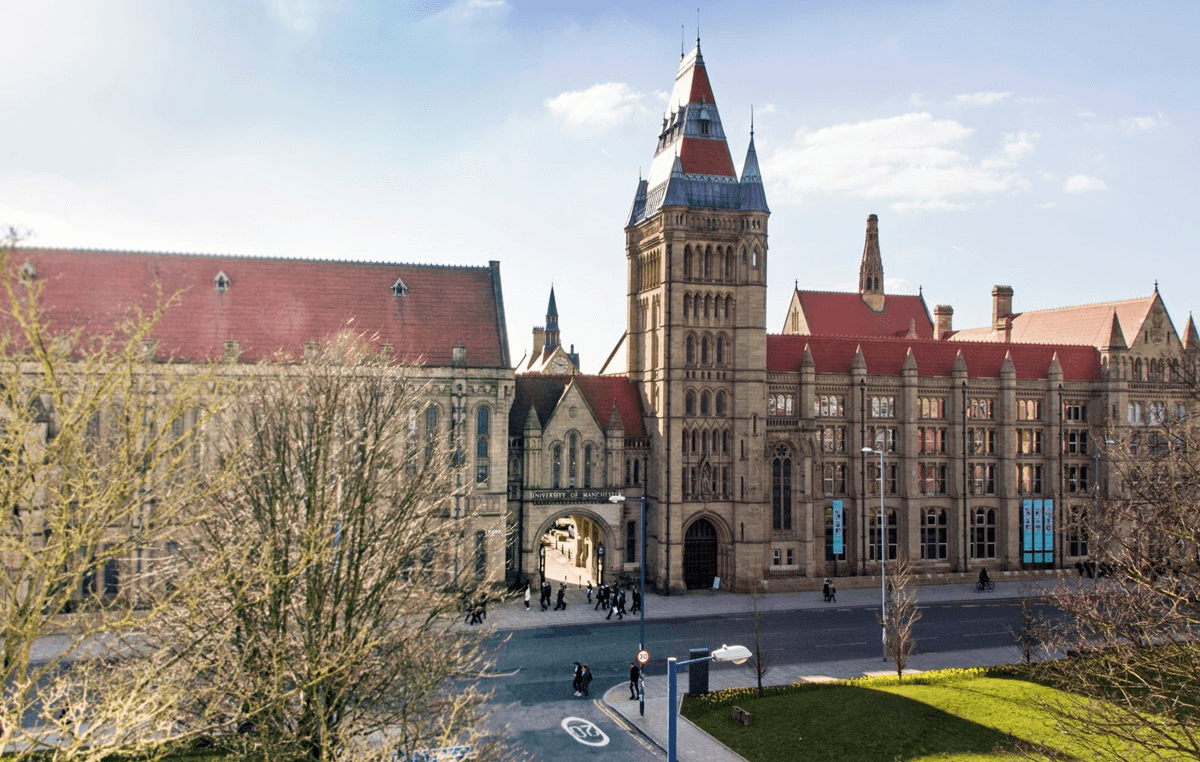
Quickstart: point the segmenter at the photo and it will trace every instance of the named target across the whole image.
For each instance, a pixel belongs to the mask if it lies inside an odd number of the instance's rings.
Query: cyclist
[[[982,590],[987,589],[990,579],[986,567],[981,567],[978,580],[978,587]]]

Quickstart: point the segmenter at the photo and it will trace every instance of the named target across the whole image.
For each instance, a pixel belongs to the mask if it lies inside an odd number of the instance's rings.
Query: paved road
[[[576,624],[525,629],[493,637],[498,677],[492,679],[498,716],[521,749],[537,759],[555,759],[604,753],[606,759],[633,760],[658,758],[639,736],[629,734],[592,701],[573,698],[571,684],[574,660],[590,664],[594,675],[593,698],[628,679],[628,663],[636,648],[638,635],[637,619],[607,621],[599,613]],[[879,626],[873,608],[832,607],[815,609],[763,612],[761,637],[778,665],[811,664],[878,657],[882,666]],[[1019,620],[1019,604],[1014,601],[949,602],[926,605],[915,628],[919,653],[951,652],[1012,646],[1011,630]],[[703,617],[649,620],[646,629],[646,644],[653,657],[647,669],[648,677],[666,675],[666,656],[687,657],[689,647],[727,643],[751,644],[753,637],[753,615],[747,611]],[[611,739],[606,747],[587,747],[577,743],[559,724],[567,716],[588,719]]]

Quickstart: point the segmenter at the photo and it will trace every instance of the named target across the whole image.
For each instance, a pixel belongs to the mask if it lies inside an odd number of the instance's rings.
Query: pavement
[[[838,578],[837,603],[824,603],[820,590],[759,595],[756,602],[748,595],[716,590],[695,590],[663,596],[651,593],[646,599],[646,619],[684,619],[726,614],[743,614],[756,608],[761,611],[793,611],[834,606],[842,608],[879,606],[881,595],[879,578]],[[984,605],[1026,597],[1037,597],[1065,581],[1070,585],[1075,578],[1058,572],[1028,578],[994,571],[995,591],[977,592],[973,575],[951,583],[915,586],[919,604],[955,603]],[[569,584],[566,610],[540,610],[536,587],[528,612],[519,596],[489,607],[486,625],[499,630],[594,624],[602,614],[586,603],[586,591]],[[640,734],[665,751],[668,745],[668,678],[664,675],[645,678],[645,717],[639,715],[639,701],[630,700],[627,681],[606,690],[601,702],[632,731]],[[786,665],[773,663],[764,685],[784,685],[802,681],[819,682],[872,675],[895,675],[894,666],[878,657],[838,661]],[[1016,645],[1010,647],[913,654],[904,674],[941,669],[1001,665],[1021,660]],[[733,762],[744,759],[681,716],[677,725],[677,759],[698,762]],[[709,662],[710,690],[753,685],[753,680],[742,666]],[[678,683],[680,701],[687,686],[686,667],[679,669]]]

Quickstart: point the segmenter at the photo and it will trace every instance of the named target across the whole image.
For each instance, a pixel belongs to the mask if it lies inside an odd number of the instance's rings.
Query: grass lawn
[[[781,760],[887,762],[933,759],[958,762],[1021,758],[1013,749],[1018,745],[1066,758],[1084,756],[1083,749],[1056,731],[1034,703],[1036,697],[1074,699],[1053,689],[993,670],[950,670],[909,677],[899,684],[895,677],[781,687],[761,699],[749,688],[717,692],[704,697],[686,698],[682,714],[751,762],[777,762]],[[736,705],[752,714],[752,725],[744,727],[731,722],[731,707]]]

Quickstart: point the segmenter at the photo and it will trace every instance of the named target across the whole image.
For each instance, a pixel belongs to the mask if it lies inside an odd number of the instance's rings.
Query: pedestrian
[[[829,578],[825,578],[823,582],[823,598],[825,602],[830,602],[830,592],[831,582]]]
[[[623,617],[626,613],[626,595],[623,589],[617,592],[617,605],[619,617],[623,619]]]
[[[587,601],[588,605],[592,605],[593,591],[593,585],[591,580],[588,580],[586,591],[587,595]]]
[[[566,609],[565,599],[565,583],[560,583],[560,586],[557,592],[557,598],[554,610],[557,611]]]
[[[830,602],[836,602],[836,587],[831,584],[829,590]]]
[[[640,591],[635,588],[632,592],[632,604],[631,613],[636,613],[642,610],[642,599]]]
[[[548,581],[543,581],[540,593],[540,602],[541,610],[545,611],[550,607],[551,601],[551,595],[552,587]]]
[[[531,583],[527,582],[525,587],[524,596],[524,600],[525,610],[528,612],[530,609],[531,597]]]
[[[582,669],[581,681],[582,693],[584,697],[589,696],[589,686],[592,679],[592,674],[590,668],[590,666],[585,664]]]
[[[583,688],[582,684],[583,674],[583,667],[580,662],[576,661],[574,664],[574,677],[573,682],[574,696],[578,697],[582,695]]]
[[[597,600],[595,610],[599,610],[607,607],[608,588],[606,584],[602,583],[598,587]]]
[[[630,683],[629,685],[631,693],[630,699],[635,700],[639,698],[639,690],[638,692],[640,674],[640,670],[636,663],[630,661],[630,670],[629,675]]]

